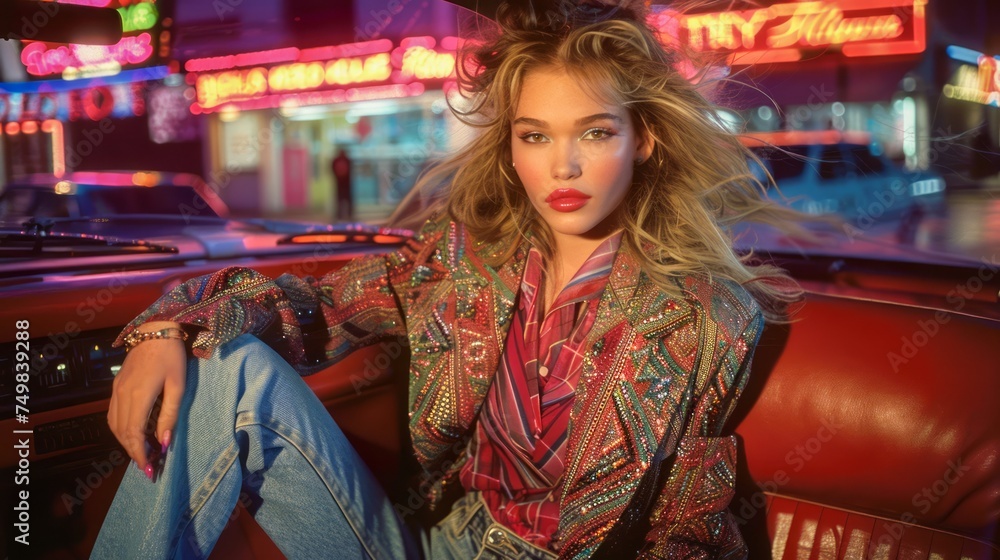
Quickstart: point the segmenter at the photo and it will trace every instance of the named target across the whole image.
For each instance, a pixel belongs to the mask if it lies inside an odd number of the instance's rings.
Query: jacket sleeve
[[[317,280],[311,277],[301,278],[287,274],[273,280],[247,267],[232,267],[184,282],[163,296],[127,325],[113,345],[121,345],[125,336],[147,321],[172,321],[180,323],[193,335],[192,354],[204,358],[210,356],[216,347],[243,334],[253,334],[269,345],[301,373],[306,374],[320,370],[356,349],[387,338],[406,336],[403,292],[415,271],[430,270],[431,257],[441,236],[440,230],[431,223],[419,235],[397,251],[387,254],[360,257]],[[323,359],[313,363],[307,362],[302,327],[305,318],[322,321],[325,331]]]
[[[737,453],[735,435],[721,436],[719,431],[733,410],[737,399],[747,382],[754,349],[764,325],[759,309],[754,306],[750,320],[735,338],[720,334],[713,341],[717,348],[723,349],[716,372],[705,384],[700,386],[691,421],[677,447],[675,461],[653,510],[650,532],[646,536],[647,546],[641,558],[735,559],[746,558],[747,551],[738,526],[728,507],[735,490]]]

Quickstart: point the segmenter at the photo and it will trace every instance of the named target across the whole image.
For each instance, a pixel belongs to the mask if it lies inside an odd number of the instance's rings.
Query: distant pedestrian
[[[352,161],[347,155],[345,149],[340,148],[337,155],[331,162],[332,171],[336,182],[336,192],[337,196],[335,216],[337,220],[350,220],[353,216],[352,188],[351,177]]]

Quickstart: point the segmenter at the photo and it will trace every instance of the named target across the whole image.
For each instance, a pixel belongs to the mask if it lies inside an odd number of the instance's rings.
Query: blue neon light
[[[99,86],[121,84],[162,79],[171,74],[168,66],[154,66],[127,70],[124,70],[113,76],[96,77],[69,81],[60,79],[26,82],[0,82],[0,93],[5,94],[62,92]]]
[[[948,57],[954,60],[975,66],[979,64],[979,59],[983,54],[983,53],[967,48],[955,45],[951,45],[946,48],[946,53]],[[998,60],[1000,60],[1000,54],[993,57]]]

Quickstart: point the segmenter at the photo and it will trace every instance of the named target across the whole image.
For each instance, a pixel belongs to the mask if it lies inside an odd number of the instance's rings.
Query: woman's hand
[[[154,467],[151,461],[153,454],[147,453],[147,423],[155,400],[162,393],[163,397],[156,423],[155,436],[161,447],[157,452],[165,451],[167,447],[178,416],[178,411],[185,384],[187,355],[183,340],[171,338],[145,340],[131,349],[113,383],[113,390],[108,415],[108,423],[112,432],[141,470],[152,480]],[[140,327],[140,332],[153,331],[171,327],[180,328],[179,323],[167,322],[147,322]]]

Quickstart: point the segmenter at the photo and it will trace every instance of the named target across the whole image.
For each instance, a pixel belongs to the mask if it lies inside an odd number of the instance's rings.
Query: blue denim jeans
[[[244,335],[219,347],[210,359],[191,358],[179,417],[162,470],[152,483],[137,468],[128,469],[92,550],[92,558],[207,558],[243,491],[250,496],[254,517],[288,559],[325,557],[391,559],[554,558],[553,554],[534,547],[494,521],[477,493],[466,494],[439,525],[415,535],[402,521],[384,491],[309,387],[277,353],[253,336]]]

